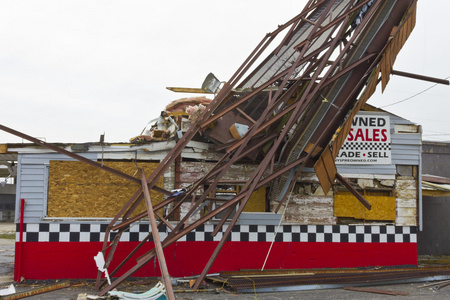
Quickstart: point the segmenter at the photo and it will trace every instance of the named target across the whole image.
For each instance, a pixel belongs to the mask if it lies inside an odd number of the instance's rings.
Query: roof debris
[[[173,101],[167,105],[165,109],[158,118],[154,119],[148,123],[146,127],[142,130],[141,134],[130,139],[130,143],[141,143],[162,141],[179,138],[183,131],[185,132],[190,126],[197,119],[210,103],[212,100],[205,97],[192,97],[190,98],[184,98]],[[180,132],[180,136],[176,134]]]

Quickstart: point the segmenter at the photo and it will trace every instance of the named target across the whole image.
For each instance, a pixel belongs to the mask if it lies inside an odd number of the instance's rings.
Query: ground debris
[[[406,296],[410,294],[408,293],[407,293],[396,291],[383,290],[370,288],[360,287],[344,287],[345,290],[356,291],[361,292],[374,293],[378,294],[395,295],[401,295]]]
[[[104,296],[88,295],[87,293],[83,293],[78,295],[77,300],[116,300],[120,299],[119,297],[115,296],[108,295]]]

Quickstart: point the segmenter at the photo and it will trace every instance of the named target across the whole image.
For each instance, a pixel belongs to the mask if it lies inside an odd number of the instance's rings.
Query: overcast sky
[[[261,0],[206,0],[126,1],[78,1],[0,0],[0,74],[1,124],[50,142],[96,142],[104,131],[108,142],[124,142],[139,134],[148,121],[156,117],[170,101],[192,95],[178,94],[166,90],[166,86],[199,87],[208,73],[213,72],[219,79],[226,81],[266,34],[301,12],[306,1],[282,0],[273,1]],[[398,57],[394,68],[402,71],[442,78],[450,77],[448,14],[450,10],[450,0],[419,0],[416,28]],[[378,93],[368,102],[423,126],[423,140],[450,141],[450,86],[437,86],[406,101],[387,107],[387,105],[406,99],[422,92],[434,84],[394,76],[383,94]],[[0,143],[22,142],[19,138],[0,131]]]

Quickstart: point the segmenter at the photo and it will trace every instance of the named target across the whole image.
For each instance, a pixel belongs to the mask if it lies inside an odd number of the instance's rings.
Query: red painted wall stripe
[[[350,243],[276,242],[273,247],[265,268],[269,269],[346,268],[376,266],[417,265],[417,243]],[[102,242],[24,242],[23,246],[21,275],[26,279],[42,280],[47,279],[56,279],[95,278],[97,273],[96,265],[93,258],[102,248]],[[177,242],[164,249],[170,275],[176,277],[190,276],[200,274],[218,242]],[[212,267],[210,273],[243,269],[260,269],[270,246],[270,242],[227,242]],[[139,242],[120,242],[112,266],[108,269],[109,273],[133,249],[137,246]],[[137,277],[147,277],[160,276],[158,265],[153,260],[133,275]],[[151,247],[153,243],[148,243],[148,247],[139,251],[135,257],[140,256]],[[129,261],[128,266],[131,267],[133,261]]]

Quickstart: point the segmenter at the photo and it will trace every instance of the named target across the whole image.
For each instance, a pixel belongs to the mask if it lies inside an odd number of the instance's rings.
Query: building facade
[[[227,270],[262,269],[338,268],[417,264],[417,232],[421,225],[421,127],[399,117],[373,108],[360,112],[355,118],[353,128],[336,161],[338,170],[373,206],[369,212],[342,185],[334,184],[331,192],[324,193],[313,169],[306,169],[298,180],[288,199],[278,213],[273,213],[277,204],[267,200],[269,188],[262,188],[254,193],[225,245],[211,269],[212,273]],[[93,257],[101,250],[103,241],[114,239],[114,232],[105,238],[105,229],[120,207],[133,193],[137,186],[63,155],[34,147],[24,147],[10,150],[18,153],[17,190],[16,207],[20,207],[22,198],[25,202],[23,213],[17,208],[15,218],[17,225],[15,275],[27,279],[96,278],[97,270]],[[141,167],[149,174],[176,143],[172,140],[135,145],[131,144],[99,145],[95,143],[89,144],[65,145],[68,150],[132,175]],[[214,237],[212,233],[217,223],[214,219],[164,249],[170,275],[176,277],[200,274],[222,236],[223,228]],[[187,187],[207,172],[219,158],[211,144],[191,141],[158,185],[168,190]],[[236,165],[224,178],[224,182],[216,196],[225,198],[238,193],[255,163]],[[116,254],[120,261],[149,234],[149,222],[142,222],[129,228],[122,236]],[[139,277],[160,275],[157,263],[153,260],[133,275]],[[185,202],[173,218],[178,221],[191,204]],[[171,229],[162,225],[159,230],[160,239],[165,238]],[[208,205],[220,205],[220,203],[211,203],[197,211],[199,218],[208,210]],[[162,194],[154,193],[151,200],[157,203],[163,200]],[[154,247],[150,240],[139,251],[143,253]]]

